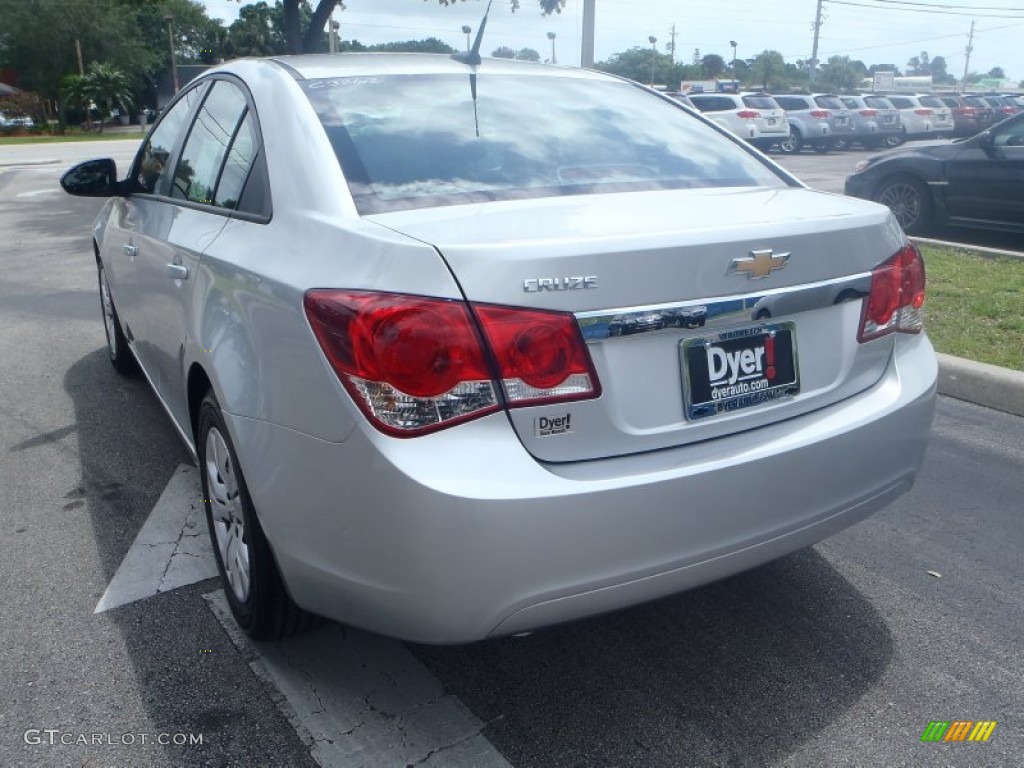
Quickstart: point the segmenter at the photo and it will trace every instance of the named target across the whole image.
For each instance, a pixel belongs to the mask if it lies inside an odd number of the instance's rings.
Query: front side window
[[[150,134],[135,163],[135,178],[137,191],[149,194],[166,194],[169,187],[171,174],[170,161],[172,152],[186,128],[188,117],[204,89],[201,85],[190,89],[170,108]]]
[[[468,74],[399,75],[312,80],[300,83],[321,120],[343,170],[358,210],[363,214],[461,203],[595,193],[719,186],[784,186],[786,182],[753,156],[679,108],[629,83],[551,76],[476,75],[473,82]]]
[[[993,138],[993,142],[996,146],[1003,147],[1024,147],[1024,120],[1018,120],[1010,125],[1006,126],[995,132]]]
[[[219,79],[214,84],[198,113],[176,168],[170,196],[192,202],[212,205],[220,173],[229,148],[242,122],[246,109],[245,97],[234,84]]]

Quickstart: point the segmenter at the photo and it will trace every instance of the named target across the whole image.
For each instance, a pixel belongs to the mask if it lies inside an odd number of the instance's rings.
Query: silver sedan
[[[667,97],[601,73],[503,60],[375,53],[229,62],[187,85],[154,126],[124,179],[108,159],[77,165],[62,180],[70,193],[110,197],[91,232],[110,357],[118,372],[144,374],[200,468],[215,553],[235,618],[254,638],[274,638],[298,630],[318,615],[415,641],[450,644],[521,632],[665,596],[778,558],[866,517],[909,489],[922,461],[934,403],[936,360],[921,324],[925,287],[922,259],[884,206],[809,190],[764,156]]]

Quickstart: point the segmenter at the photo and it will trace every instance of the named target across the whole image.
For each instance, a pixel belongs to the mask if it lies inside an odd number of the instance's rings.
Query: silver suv
[[[739,94],[719,93],[700,93],[688,95],[690,102],[711,120],[739,137],[764,150],[786,139],[790,135],[785,112],[770,95],[762,93],[743,93]]]
[[[783,153],[799,153],[805,145],[809,145],[818,153],[826,153],[833,147],[837,137],[848,141],[854,136],[853,121],[849,111],[834,94],[791,94],[774,96],[775,100],[786,112],[790,128],[790,136],[778,145]]]
[[[867,149],[876,149],[884,144],[888,146],[896,146],[903,142],[902,125],[899,111],[885,97],[873,94],[863,95],[840,95],[839,98],[846,107],[850,109],[854,127],[854,137],[850,143],[857,143]]]

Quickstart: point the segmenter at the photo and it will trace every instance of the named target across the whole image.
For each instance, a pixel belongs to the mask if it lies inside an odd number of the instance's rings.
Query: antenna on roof
[[[493,0],[488,0],[488,4],[474,40],[471,50],[464,53],[459,53],[453,54],[452,58],[463,63],[473,66],[479,65],[482,60],[479,52],[489,13]]]

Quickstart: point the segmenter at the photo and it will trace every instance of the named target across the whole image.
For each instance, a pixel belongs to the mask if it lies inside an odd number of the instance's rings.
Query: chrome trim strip
[[[596,341],[619,336],[629,336],[667,330],[713,329],[824,308],[835,304],[865,298],[870,290],[871,272],[818,282],[735,295],[662,304],[579,312],[575,316],[586,341]]]

